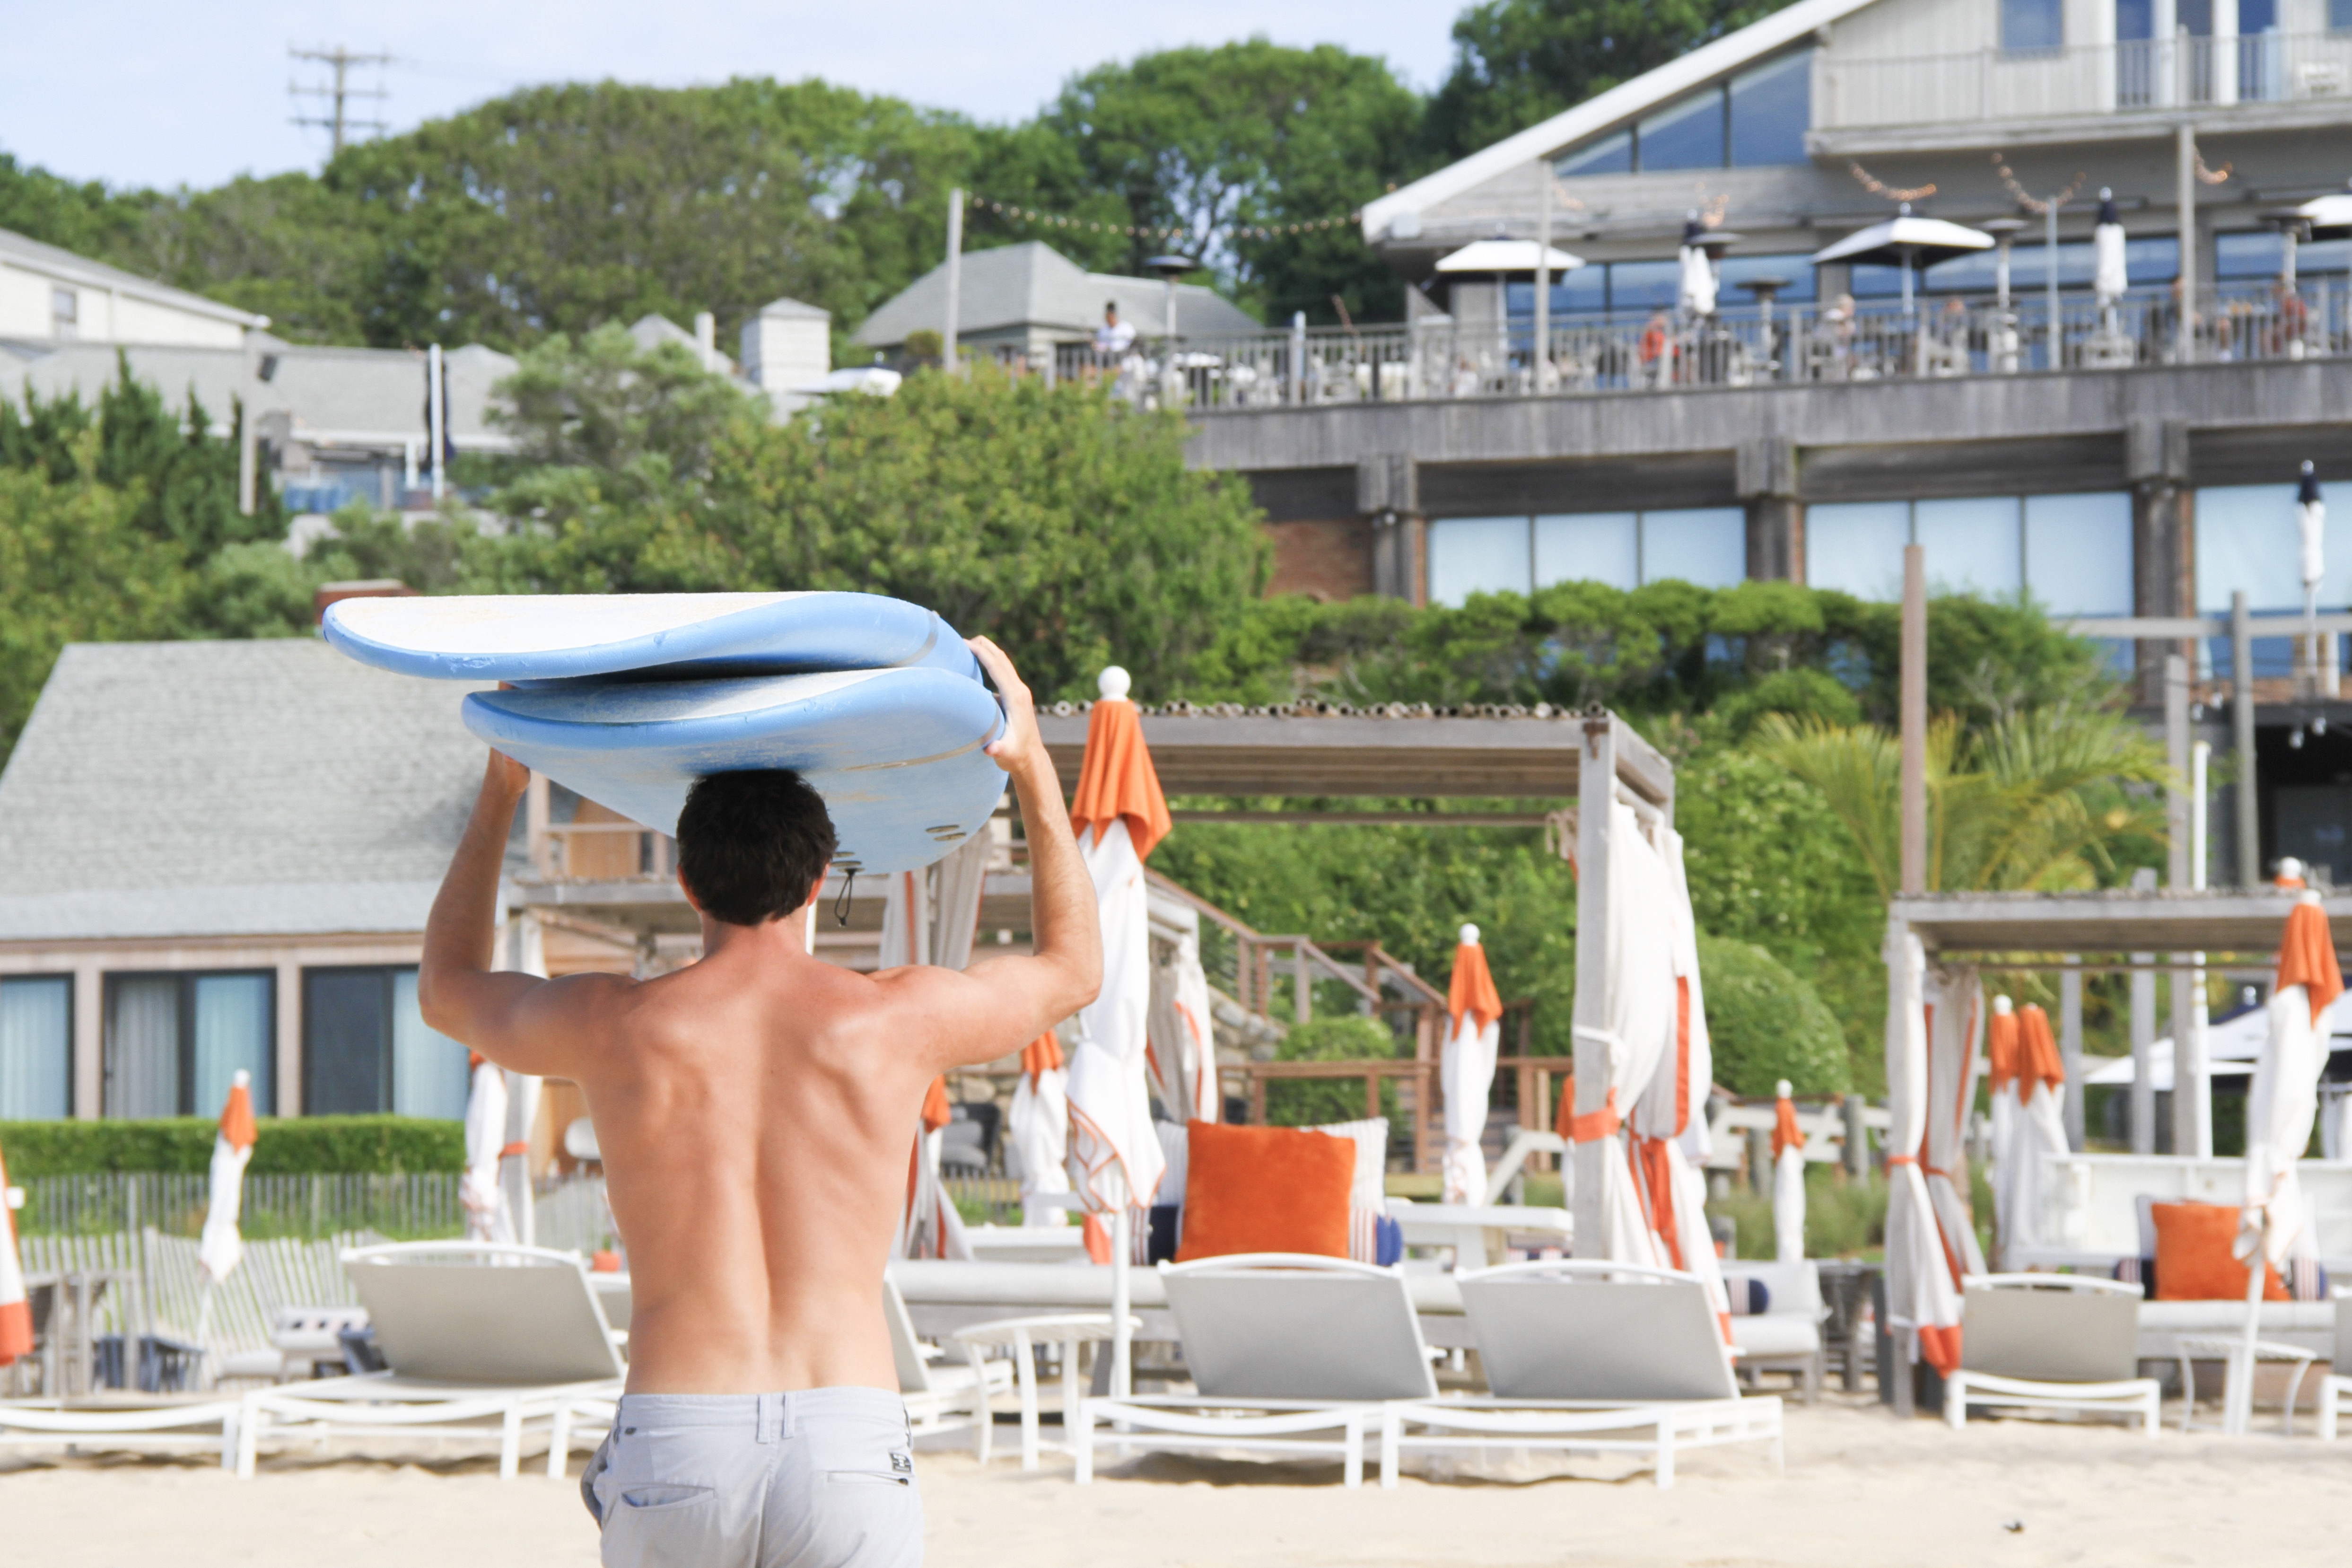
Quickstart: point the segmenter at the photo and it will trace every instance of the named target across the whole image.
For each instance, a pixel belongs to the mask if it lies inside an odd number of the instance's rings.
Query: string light
[[[1849,163],[1849,173],[1869,194],[1900,203],[1922,200],[1937,193],[1937,187],[1933,182],[1921,187],[1903,188],[1888,186],[1873,176],[1856,161]]]
[[[2046,198],[2033,196],[2021,186],[2001,153],[1996,152],[1990,156],[1997,174],[2013,198],[2021,208],[2037,216],[2044,216],[2063,208],[2079,194],[2086,183],[2087,175],[2079,172],[2068,186]]]
[[[970,205],[1019,222],[1047,227],[1116,235],[1135,238],[1176,240],[1192,237],[1196,232],[1187,226],[1120,225],[1044,212],[975,195],[969,197]],[[1271,239],[1324,232],[1360,222],[1360,210],[1340,216],[1276,225],[1220,225],[1206,232],[1244,239]]]

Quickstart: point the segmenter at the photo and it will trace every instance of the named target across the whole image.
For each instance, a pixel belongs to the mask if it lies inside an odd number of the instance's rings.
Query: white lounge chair
[[[213,1448],[219,1453],[224,1469],[234,1467],[241,1411],[237,1401],[218,1399],[159,1404],[110,1403],[68,1406],[57,1400],[0,1401],[0,1447],[71,1447],[140,1452]]]
[[[498,1442],[501,1479],[517,1475],[525,1425],[551,1421],[557,1408],[581,1396],[617,1395],[625,1371],[612,1331],[577,1255],[531,1247],[475,1243],[427,1242],[366,1247],[345,1255],[346,1270],[369,1316],[389,1370],[247,1394],[240,1415],[237,1464],[240,1477],[253,1476],[261,1438],[278,1431],[307,1436],[372,1436],[389,1431]]]
[[[1412,1298],[1400,1270],[1316,1255],[1250,1254],[1159,1266],[1196,1394],[1080,1399],[1073,1436],[1079,1484],[1091,1482],[1097,1444],[1203,1450],[1235,1448],[1339,1457],[1347,1487],[1360,1485],[1365,1441],[1387,1400],[1433,1399],[1438,1393]],[[1392,1470],[1383,1468],[1383,1485],[1393,1485]]]
[[[1742,1279],[1761,1283],[1769,1300],[1766,1311],[1732,1317],[1731,1327],[1738,1373],[1749,1379],[1763,1371],[1786,1371],[1796,1376],[1804,1405],[1815,1405],[1824,1374],[1825,1358],[1822,1329],[1830,1313],[1822,1295],[1817,1263],[1807,1259],[1791,1261],[1727,1260],[1721,1266],[1727,1283]]]
[[[2352,1408],[2352,1296],[2339,1290],[2333,1303],[2335,1313],[2335,1338],[2330,1374],[2321,1380],[2317,1398],[2318,1434],[2321,1440],[2333,1442],[2337,1437],[2340,1415]]]
[[[1963,1282],[1962,1365],[1946,1379],[1943,1396],[1946,1420],[1955,1431],[1966,1426],[1969,1405],[2107,1413],[2138,1418],[2151,1437],[2160,1426],[2160,1385],[2155,1379],[2137,1377],[2139,1285],[2090,1277],[2050,1274],[1998,1274],[1969,1277]]]
[[[1382,1466],[1385,1480],[1402,1450],[1544,1447],[1576,1452],[1650,1454],[1660,1489],[1673,1486],[1678,1451],[1742,1442],[1769,1443],[1776,1468],[1782,1464],[1782,1404],[1776,1395],[1740,1395],[1712,1303],[1695,1275],[1591,1259],[1513,1263],[1463,1276],[1459,1289],[1492,1392],[1391,1406],[1384,1415]]]
[[[993,1423],[992,1395],[1013,1389],[1015,1371],[1010,1361],[990,1362],[970,1356],[966,1364],[932,1364],[942,1352],[926,1350],[915,1333],[904,1301],[895,1283],[885,1279],[885,1309],[901,1394],[907,1406],[910,1433],[918,1436],[972,1429],[976,1458],[984,1464],[991,1458]]]

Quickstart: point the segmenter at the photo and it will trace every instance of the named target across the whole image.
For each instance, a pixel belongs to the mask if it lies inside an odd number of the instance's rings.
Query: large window
[[[2201,614],[2228,614],[2233,591],[2244,590],[2252,611],[2301,611],[2302,598],[2295,484],[2201,488],[2195,493],[2195,553],[2196,601]],[[2333,610],[2352,605],[2352,507],[2330,505],[2325,524],[2326,570],[2318,595],[2320,606]]]
[[[2001,47],[2010,51],[2054,50],[2063,45],[2063,0],[2000,0]]]
[[[2216,276],[2225,279],[2276,278],[2284,264],[2283,238],[2276,229],[2219,234],[2215,236]],[[2343,273],[2352,267],[2352,239],[2335,239],[2297,244],[2296,265],[2298,276],[2326,273]]]
[[[452,1119],[463,1116],[468,1086],[466,1047],[425,1026],[416,1002],[416,973],[413,967],[370,966],[307,969],[303,973],[305,1109],[314,1114],[361,1114],[391,1111],[404,1115]]]
[[[61,1119],[71,1113],[71,976],[17,976],[0,979],[0,1121]]]
[[[1572,148],[1554,160],[1559,177],[1806,163],[1803,137],[1810,124],[1811,49],[1801,49],[1772,58],[1734,78],[1691,92],[1638,121],[1633,127],[1615,130]]]
[[[1729,587],[1745,578],[1745,514],[1741,508],[1733,507],[1440,520],[1430,524],[1430,597],[1436,603],[1458,605],[1473,594],[1509,591],[1523,594],[1564,581],[1594,581],[1627,590],[1655,580],[1680,579],[1705,587]]]
[[[256,1113],[268,1115],[273,1110],[274,973],[256,973],[110,974],[105,981],[103,1111],[109,1117],[133,1118],[218,1114],[237,1069],[248,1072]]]
[[[1673,259],[1591,263],[1553,282],[1549,312],[1557,321],[1580,314],[1674,309],[1679,300],[1679,263]],[[1816,298],[1816,272],[1805,254],[1727,256],[1720,265],[1721,300],[1726,308],[1749,306],[1754,296],[1743,286],[1753,279],[1774,278],[1788,285],[1775,293],[1780,302],[1811,301]],[[1507,308],[1514,321],[1532,321],[1535,286],[1528,281],[1507,283]]]
[[[2009,599],[2023,590],[2051,614],[2063,616],[2129,615],[2132,607],[2131,507],[2126,492],[1812,504],[1806,512],[1806,555],[1810,584],[1885,602],[1900,597],[1903,548],[1913,542],[1924,546],[1930,589]]]

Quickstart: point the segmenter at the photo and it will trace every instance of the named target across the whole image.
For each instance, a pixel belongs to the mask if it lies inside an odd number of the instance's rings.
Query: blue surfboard
[[[328,641],[349,657],[377,668],[422,678],[510,682],[514,689],[470,693],[461,710],[467,729],[488,743],[584,796],[646,826],[672,833],[689,786],[705,773],[777,766],[801,772],[825,799],[837,833],[837,867],[878,874],[929,865],[982,828],[1004,787],[1004,774],[982,750],[1002,732],[1003,712],[963,640],[933,611],[879,595],[813,593],[356,598],[331,605],[322,623]]]
[[[802,773],[824,798],[837,834],[836,868],[880,874],[929,865],[982,829],[1005,786],[1005,774],[983,750],[1003,730],[996,698],[976,682],[935,668],[906,668],[676,682],[570,683],[558,687],[471,693],[462,705],[466,727],[489,745],[637,822],[673,833],[689,785],[705,773],[755,768],[789,768]]]
[[[593,678],[662,680],[922,667],[980,679],[978,663],[953,629],[931,610],[887,596],[838,591],[601,595],[465,595],[346,599],[331,605],[321,624],[328,642],[358,661],[397,673],[430,679],[529,682]]]

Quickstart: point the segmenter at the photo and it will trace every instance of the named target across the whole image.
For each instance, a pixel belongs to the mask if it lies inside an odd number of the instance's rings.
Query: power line
[[[386,123],[379,120],[358,121],[347,117],[347,100],[356,99],[385,100],[389,92],[380,85],[373,89],[352,87],[348,80],[351,67],[357,65],[388,65],[394,58],[388,53],[355,53],[340,45],[331,47],[289,47],[289,57],[296,60],[316,62],[332,68],[332,84],[289,83],[289,96],[297,100],[315,97],[330,106],[324,116],[293,116],[293,124],[330,129],[331,137],[331,158],[343,151],[350,130],[386,131]]]

